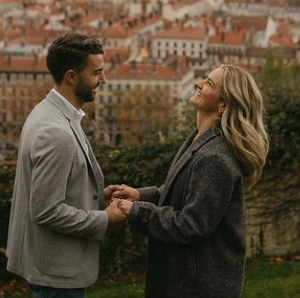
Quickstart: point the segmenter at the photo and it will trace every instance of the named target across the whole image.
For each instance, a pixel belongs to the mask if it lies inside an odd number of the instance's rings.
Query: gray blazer
[[[168,173],[164,186],[160,187],[150,187],[140,189],[141,201],[135,202],[129,215],[129,223],[132,231],[149,236],[148,265],[146,283],[146,298],[240,298],[244,274],[245,252],[245,206],[243,192],[243,179],[239,163],[231,149],[224,139],[220,130],[216,128],[207,131],[202,137],[193,143],[197,130],[193,133],[182,146],[175,157]]]
[[[37,105],[28,117],[23,127],[21,135],[9,227],[7,250],[7,256],[8,260],[7,269],[23,277],[30,283],[38,285],[62,288],[78,288],[90,286],[96,280],[98,273],[99,243],[106,231],[108,223],[108,217],[104,207],[104,184],[103,175],[100,169],[101,179],[96,179],[89,157],[84,136],[80,130],[80,125],[76,124],[74,112],[52,90],[43,101]]]

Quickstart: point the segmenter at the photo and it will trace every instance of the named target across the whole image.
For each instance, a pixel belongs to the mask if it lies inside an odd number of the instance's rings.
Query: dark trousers
[[[29,287],[32,293],[34,298],[85,298],[85,288],[76,289],[72,289],[54,288],[41,286],[35,285],[30,284]]]

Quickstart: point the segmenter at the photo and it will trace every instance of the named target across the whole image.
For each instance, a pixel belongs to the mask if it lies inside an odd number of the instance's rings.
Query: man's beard
[[[74,92],[77,97],[84,102],[90,102],[94,101],[95,97],[95,95],[92,88],[86,84],[85,83],[82,79],[80,79],[76,87]]]

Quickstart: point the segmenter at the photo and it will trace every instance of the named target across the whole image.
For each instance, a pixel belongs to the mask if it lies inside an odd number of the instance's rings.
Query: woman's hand
[[[112,199],[116,198],[121,199],[125,199],[133,202],[134,201],[138,201],[140,198],[140,194],[138,190],[136,190],[136,189],[124,184],[123,184],[119,187],[123,189],[121,189],[115,190],[112,195]]]
[[[118,199],[118,203],[117,205],[120,210],[121,210],[124,215],[128,216],[130,212],[131,208],[133,204],[133,202],[126,200],[122,199]]]

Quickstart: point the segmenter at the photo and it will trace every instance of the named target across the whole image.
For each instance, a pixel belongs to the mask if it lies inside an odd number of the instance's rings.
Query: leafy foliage
[[[266,64],[262,73],[258,76],[258,80],[264,95],[266,103],[267,119],[266,117],[270,138],[270,145],[269,164],[273,169],[278,169],[294,167],[298,165],[300,158],[300,85],[300,64],[286,65],[280,60],[275,60],[271,54],[266,60]]]

